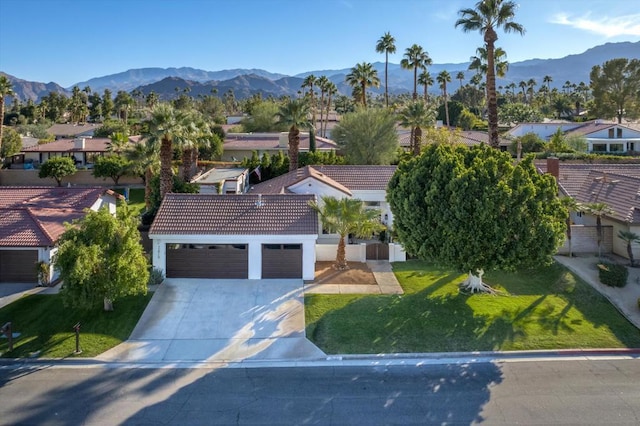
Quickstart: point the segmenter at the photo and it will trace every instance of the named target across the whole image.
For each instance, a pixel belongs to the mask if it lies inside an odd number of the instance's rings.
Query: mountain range
[[[13,84],[13,88],[18,98],[24,101],[30,99],[36,101],[52,91],[69,94],[72,87],[77,86],[81,88],[88,86],[94,91],[102,92],[108,87],[114,94],[120,90],[130,91],[137,89],[146,95],[152,91],[158,94],[161,99],[170,99],[187,90],[192,97],[214,93],[221,95],[229,90],[233,90],[235,97],[241,99],[260,93],[266,96],[296,95],[305,77],[311,74],[316,76],[325,75],[337,85],[339,93],[348,94],[352,90],[345,82],[345,76],[350,72],[350,68],[334,70],[314,70],[291,76],[274,73],[259,69],[233,69],[217,71],[208,71],[186,67],[180,68],[148,68],[132,69],[119,73],[95,78],[75,84],[68,88],[64,88],[53,82],[47,84],[23,80],[5,73]],[[561,88],[566,81],[574,83],[584,82],[589,84],[589,74],[593,66],[599,65],[608,60],[621,57],[640,60],[640,42],[620,42],[601,45],[589,49],[584,52],[557,59],[533,59],[511,63],[505,78],[498,79],[497,84],[503,85],[533,78],[540,86],[546,74],[553,78],[551,87]],[[405,93],[413,90],[413,73],[401,68],[399,64],[389,63],[389,93]],[[467,82],[475,72],[467,70],[469,62],[462,63],[432,64],[428,70],[434,78],[440,71],[447,70],[454,80],[459,71],[463,71]],[[384,80],[384,62],[377,62],[372,65],[377,69],[381,80]],[[379,89],[373,89],[373,93],[383,93],[384,89],[382,85]],[[438,92],[437,86],[432,86],[429,91]]]

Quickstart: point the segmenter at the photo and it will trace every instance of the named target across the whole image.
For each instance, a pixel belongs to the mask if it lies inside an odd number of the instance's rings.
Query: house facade
[[[248,188],[249,176],[249,170],[245,168],[213,168],[193,178],[191,182],[198,184],[200,188],[199,193],[204,194],[241,194],[246,192]]]
[[[115,215],[116,203],[119,195],[103,188],[55,187],[0,187],[0,284],[18,282],[39,283],[35,264],[42,261],[51,265],[49,281],[54,280],[57,276],[52,260],[56,250],[57,241],[65,230],[65,224],[85,216],[85,209],[98,210],[105,207]]]

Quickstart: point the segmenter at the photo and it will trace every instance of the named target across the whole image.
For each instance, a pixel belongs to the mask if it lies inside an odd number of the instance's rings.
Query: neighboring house
[[[513,138],[522,136],[528,133],[533,133],[544,140],[549,141],[559,127],[565,136],[579,136],[584,137],[588,145],[587,151],[599,153],[622,153],[632,151],[640,151],[640,129],[633,125],[620,124],[599,119],[583,123],[571,123],[565,122],[551,123],[523,123],[518,125],[506,133],[507,138]]]
[[[96,158],[103,155],[108,152],[111,141],[109,138],[78,137],[74,139],[60,139],[55,141],[22,149],[21,155],[24,155],[24,163],[34,163],[36,166],[45,162],[50,158],[60,156],[73,158],[77,167],[82,168],[92,168]]]
[[[605,233],[606,240],[605,245],[614,253],[623,257],[627,258],[626,243],[616,236],[620,230],[629,231],[640,235],[640,164],[577,164],[560,162],[556,159],[551,158],[544,162],[538,162],[537,165],[541,171],[555,175],[561,196],[570,196],[581,204],[604,203],[614,212],[602,218],[602,225],[610,228],[610,232]],[[572,212],[571,221],[579,226],[592,227],[596,225],[596,218],[584,212]],[[640,244],[636,243],[633,247],[635,257],[640,259]]]
[[[55,124],[47,129],[47,133],[54,135],[56,139],[72,139],[78,137],[93,137],[95,130],[101,126],[101,124],[86,123],[82,125],[74,124]]]
[[[193,178],[191,182],[198,184],[200,188],[199,193],[204,194],[241,194],[246,192],[249,180],[248,176],[249,170],[245,168],[214,168]]]
[[[265,153],[276,155],[281,150],[287,157],[289,148],[287,131],[280,133],[229,133],[226,135],[223,148],[222,161],[240,161],[245,158],[250,158],[255,150],[260,157]],[[329,139],[316,136],[316,151],[323,152],[336,151],[337,149],[335,142]],[[309,135],[308,131],[301,131],[299,152],[309,152]]]
[[[57,241],[65,230],[64,224],[85,216],[85,209],[97,210],[106,206],[110,212],[115,213],[117,198],[122,198],[117,194],[104,188],[54,187],[0,187],[0,284],[10,282],[20,282],[37,283],[36,263],[40,261],[51,263]],[[52,266],[50,280],[55,278],[54,270]]]
[[[315,272],[315,244],[318,237],[318,215],[308,204],[316,199],[314,195],[280,195],[270,194],[260,195],[179,194],[170,193],[165,196],[149,232],[149,237],[153,242],[153,265],[164,272],[167,278],[223,278],[244,279],[290,278],[313,280]]]
[[[249,190],[249,194],[314,194],[319,200],[324,196],[332,196],[338,198],[347,197],[362,200],[367,207],[379,209],[381,222],[390,228],[394,219],[386,199],[386,192],[389,181],[397,166],[363,165],[317,165],[315,166],[306,166],[269,180],[252,186]],[[320,237],[321,242],[327,242],[327,240],[336,240],[336,235],[324,234]]]

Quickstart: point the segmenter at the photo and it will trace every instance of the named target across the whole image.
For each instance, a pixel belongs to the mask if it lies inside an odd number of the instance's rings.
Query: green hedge
[[[623,287],[627,284],[628,274],[628,269],[623,265],[614,264],[610,263],[601,263],[597,265],[599,270],[599,278],[602,283],[609,286],[614,287]]]

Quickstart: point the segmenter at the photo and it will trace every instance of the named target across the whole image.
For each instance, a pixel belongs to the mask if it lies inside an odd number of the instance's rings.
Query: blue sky
[[[390,62],[398,63],[405,48],[415,43],[420,44],[430,55],[434,63],[458,63],[468,61],[482,41],[479,33],[464,33],[454,27],[458,10],[473,6],[477,0],[0,0],[0,70],[22,79],[45,82],[54,81],[66,87],[91,78],[143,67],[192,67],[211,71],[234,68],[257,68],[290,75],[313,70],[349,68],[359,62],[384,61],[384,55],[375,52],[375,43],[386,30],[395,37],[398,52],[390,57]],[[534,58],[556,58],[578,53],[605,42],[640,41],[640,10],[637,0],[522,0],[515,19],[527,29],[525,36],[499,33],[498,45],[505,49],[511,62]]]

